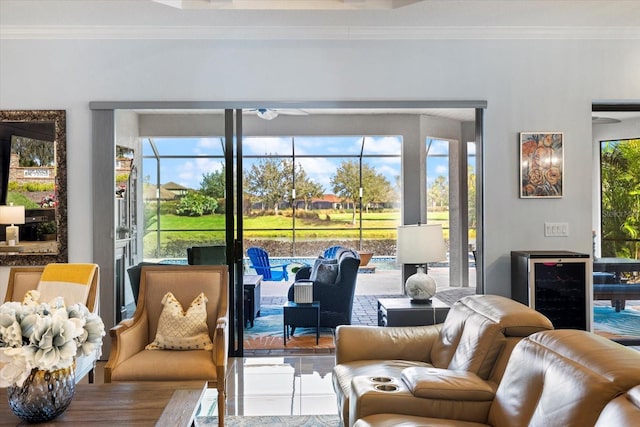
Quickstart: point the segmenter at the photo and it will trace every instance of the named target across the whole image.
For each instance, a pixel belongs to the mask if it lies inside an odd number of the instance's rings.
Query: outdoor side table
[[[320,308],[320,302],[304,303],[296,303],[292,301],[288,301],[283,305],[284,343],[285,347],[287,340],[289,337],[289,326],[302,327],[316,327],[316,345],[318,344],[319,340]]]
[[[261,287],[263,275],[243,275],[244,295],[244,305],[245,327],[249,322],[252,328],[253,327],[255,318],[260,315]]]

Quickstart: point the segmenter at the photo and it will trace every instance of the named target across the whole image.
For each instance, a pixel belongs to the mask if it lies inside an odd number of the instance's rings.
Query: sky
[[[221,138],[154,138],[153,141],[161,156],[195,156],[195,158],[162,158],[160,183],[164,184],[171,181],[192,189],[199,189],[203,175],[222,170],[223,151]],[[356,161],[361,150],[363,137],[295,137],[295,156],[310,178],[324,187],[326,193],[333,193],[330,180],[341,161]],[[400,170],[401,137],[385,136],[381,137],[365,137],[363,155],[385,155],[390,157],[365,158],[365,162],[383,175],[393,187]],[[292,137],[244,137],[243,142],[244,167],[247,169],[258,160],[250,157],[269,155],[291,156],[293,152]],[[146,182],[156,183],[157,168],[155,159],[146,157],[154,155],[150,143],[146,139],[143,144],[143,176]],[[427,172],[427,186],[440,175],[447,177],[449,171],[447,157],[429,157]],[[429,154],[446,155],[448,151],[448,141],[432,140]],[[346,156],[344,157],[305,157],[310,155],[333,156]]]

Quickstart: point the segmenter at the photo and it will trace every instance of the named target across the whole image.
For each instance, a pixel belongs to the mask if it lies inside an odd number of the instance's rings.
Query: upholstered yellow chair
[[[58,296],[63,296],[67,305],[78,303],[84,304],[91,312],[98,313],[99,301],[99,268],[97,264],[74,263],[54,263],[46,266],[30,267],[12,267],[10,270],[5,301],[22,301],[26,293],[31,290],[38,289],[41,293],[41,301],[49,301]],[[80,381],[87,374],[89,383],[93,383],[96,362],[100,355],[98,351],[94,356],[77,356],[76,361],[76,382]]]
[[[105,382],[128,381],[179,381],[204,380],[217,388],[219,424],[223,426],[226,394],[226,375],[228,356],[228,272],[226,266],[184,265],[142,266],[138,303],[133,318],[122,321],[110,331],[112,342],[110,355],[105,368]],[[191,324],[205,322],[204,332],[211,340],[209,348],[199,346],[200,341],[194,341],[190,335],[175,338],[176,334],[189,328]],[[191,317],[196,308],[201,311],[203,304],[195,304],[198,300],[202,301],[201,292],[206,299],[204,320]],[[184,325],[171,329],[171,324],[181,324],[183,317],[190,318]],[[167,296],[169,291],[175,298]]]

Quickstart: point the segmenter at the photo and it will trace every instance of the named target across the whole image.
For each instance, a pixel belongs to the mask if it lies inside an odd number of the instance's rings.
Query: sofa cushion
[[[435,367],[474,372],[483,379],[487,379],[491,373],[497,359],[503,349],[508,336],[522,337],[535,332],[553,329],[551,322],[544,316],[532,309],[520,303],[510,299],[493,295],[475,295],[463,298],[454,304],[448,314],[442,327],[441,338],[434,343],[431,353],[431,361]]]
[[[185,313],[182,306],[172,293],[168,291],[162,300],[163,308],[159,318],[156,336],[154,341],[145,347],[148,350],[164,349],[171,350],[211,350],[213,346],[208,330],[207,323],[207,314],[206,307],[207,299],[203,293],[200,293],[192,302]]]
[[[212,352],[199,350],[176,351],[166,350],[143,350],[119,364],[118,369],[112,372],[111,381],[147,381],[151,378],[156,381],[180,381],[201,380],[216,381],[217,376],[216,367],[212,362]]]
[[[640,384],[630,390],[626,393],[619,396],[608,403],[600,415],[595,427],[607,427],[611,426],[622,427],[636,427],[640,419]]]

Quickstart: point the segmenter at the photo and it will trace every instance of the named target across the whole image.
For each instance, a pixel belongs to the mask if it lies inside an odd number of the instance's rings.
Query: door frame
[[[95,101],[88,103],[92,113],[93,227],[93,261],[99,265],[101,270],[101,293],[100,298],[101,316],[107,330],[115,326],[115,288],[114,284],[115,272],[115,246],[104,242],[114,242],[114,211],[113,182],[115,182],[115,173],[112,160],[115,156],[115,110],[122,110],[237,110],[262,108],[275,109],[332,109],[349,110],[378,109],[382,110],[397,109],[407,110],[418,109],[457,108],[475,109],[476,114],[477,194],[478,229],[477,234],[478,247],[477,290],[483,290],[485,278],[482,264],[483,242],[483,234],[482,195],[483,111],[487,106],[487,102],[482,100],[469,100],[465,101],[322,101],[290,102],[238,101],[234,102],[220,101]],[[419,198],[403,205],[403,222],[408,224],[420,221],[423,210]],[[243,285],[236,287],[237,291],[230,293],[230,316],[232,309],[241,314],[243,309],[237,300]],[[234,254],[230,259],[236,261],[241,252],[238,252],[238,245],[234,244],[233,249],[227,245],[227,255]],[[236,270],[242,272],[241,264],[237,262],[231,273],[230,287],[235,282]],[[103,354],[109,355],[110,350],[110,340],[104,340]],[[415,190],[416,183],[412,183],[404,192]],[[236,173],[241,174],[241,168]],[[230,352],[234,347],[230,345]]]

